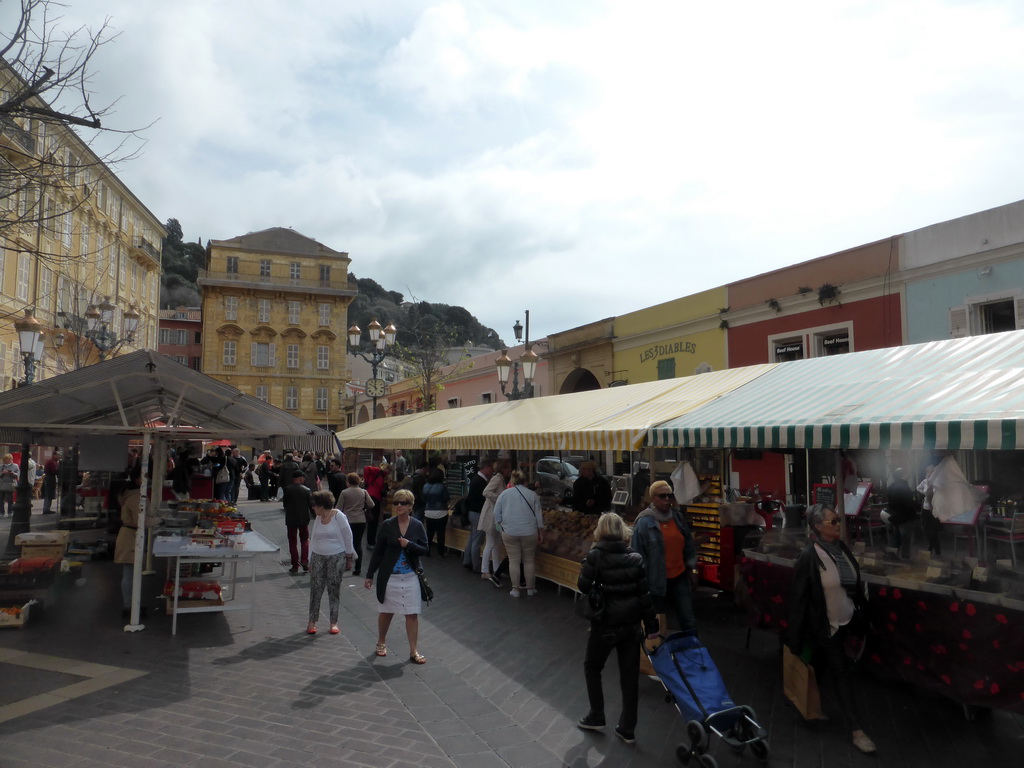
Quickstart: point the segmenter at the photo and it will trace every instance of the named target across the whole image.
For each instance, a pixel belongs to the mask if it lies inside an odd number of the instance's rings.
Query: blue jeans
[[[657,613],[667,613],[670,609],[678,622],[680,632],[696,628],[696,620],[693,608],[693,593],[689,575],[685,572],[680,576],[666,579],[666,592],[664,596],[652,595],[655,609]]]
[[[481,572],[481,561],[482,549],[484,538],[484,532],[478,529],[478,524],[481,512],[468,512],[468,518],[470,522],[470,532],[466,548],[463,554],[463,565],[471,566],[473,571],[477,573]]]

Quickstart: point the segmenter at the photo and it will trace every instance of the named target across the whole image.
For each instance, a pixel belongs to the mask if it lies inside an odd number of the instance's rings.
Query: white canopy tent
[[[245,441],[261,450],[291,448],[329,453],[334,445],[332,434],[269,404],[151,350],[139,351],[0,394],[0,442],[27,444],[71,444],[81,435],[126,435],[143,440],[143,467],[148,465],[151,446],[156,445],[155,471],[161,478],[167,441],[180,439]],[[131,623],[125,630],[143,629],[138,620],[143,556],[145,545],[145,507],[147,478],[143,477],[142,510],[137,532]]]

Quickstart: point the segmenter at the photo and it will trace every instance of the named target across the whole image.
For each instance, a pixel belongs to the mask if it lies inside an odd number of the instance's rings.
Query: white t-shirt
[[[324,524],[319,517],[310,523],[310,551],[323,556],[329,556],[344,553],[355,555],[351,528],[345,515],[336,509],[335,514],[330,523]]]

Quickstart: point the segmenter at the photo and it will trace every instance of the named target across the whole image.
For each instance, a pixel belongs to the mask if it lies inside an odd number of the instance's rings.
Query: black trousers
[[[382,504],[381,500],[374,499],[374,509],[365,511],[367,530],[367,545],[368,549],[372,549],[375,544],[378,529],[381,518],[381,514]]]
[[[436,538],[436,542],[438,551],[441,556],[445,556],[446,531],[448,520],[448,516],[440,518],[435,518],[425,517],[425,525],[427,534],[428,546],[428,557],[429,553],[430,542]]]
[[[364,532],[368,524],[364,523],[354,523],[350,524],[352,532],[355,554],[354,575],[358,575],[361,571],[361,564],[363,553],[362,544]]]
[[[851,731],[861,729],[861,719],[854,693],[852,677],[854,673],[851,660],[847,657],[844,647],[844,642],[849,626],[843,626],[830,638],[817,640],[814,645],[813,663],[817,673],[825,673],[833,682],[847,729]]]
[[[604,716],[604,698],[601,678],[603,669],[611,652],[616,651],[619,670],[619,680],[622,697],[622,711],[618,724],[621,730],[630,733],[634,732],[637,721],[641,631],[640,624],[607,627],[591,622],[584,662],[584,671],[591,714],[600,717]]]

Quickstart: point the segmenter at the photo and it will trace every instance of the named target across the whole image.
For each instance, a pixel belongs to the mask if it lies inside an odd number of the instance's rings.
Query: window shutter
[[[1024,297],[1019,297],[1014,300],[1015,312],[1015,328],[1018,330],[1024,328]]]
[[[962,338],[970,335],[970,311],[968,306],[952,307],[949,311],[950,334],[952,338]]]
[[[251,342],[251,356],[250,365],[256,367],[258,360],[258,346],[256,342]]]
[[[276,367],[276,343],[269,343],[269,358],[268,363],[270,367]]]

